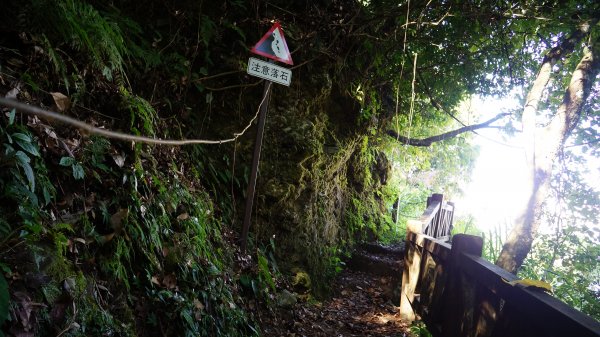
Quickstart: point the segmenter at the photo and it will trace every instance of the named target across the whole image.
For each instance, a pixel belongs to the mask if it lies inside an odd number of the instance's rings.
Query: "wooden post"
[[[241,250],[243,254],[246,252],[250,224],[254,198],[257,177],[258,167],[260,159],[262,140],[264,132],[264,129],[270,96],[271,81],[265,81],[263,96],[263,102],[260,108],[258,125],[255,143],[252,166],[247,189],[246,198],[245,213],[241,238]]]
[[[409,323],[415,320],[415,316],[412,304],[414,297],[416,286],[419,278],[421,263],[421,258],[422,252],[417,244],[411,241],[411,233],[421,233],[422,223],[419,221],[410,220],[408,223],[407,238],[406,242],[404,263],[402,279],[402,285],[400,303],[400,314],[401,320]]]
[[[432,194],[427,200],[427,207],[434,203],[439,203],[439,208],[437,212],[434,216],[428,228],[424,228],[420,231],[427,235],[434,237],[438,236],[437,232],[439,228],[440,222],[440,216],[442,212],[443,202],[444,198],[443,194]],[[424,223],[423,226],[429,225]]]
[[[468,336],[473,326],[473,304],[476,294],[476,290],[473,282],[468,282],[465,275],[460,269],[460,262],[463,254],[468,254],[481,256],[483,245],[483,240],[481,237],[463,234],[458,234],[453,237],[449,261],[449,266],[448,283],[445,290],[442,327],[442,335],[448,337],[457,337]]]

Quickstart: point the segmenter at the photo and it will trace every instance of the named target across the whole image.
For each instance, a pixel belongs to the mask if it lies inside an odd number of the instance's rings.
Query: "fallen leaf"
[[[67,245],[68,243],[68,248],[69,252],[74,254],[78,254],[78,250],[75,244],[75,241],[71,239],[68,239]]]
[[[72,300],[70,296],[60,296],[52,305],[49,315],[52,322],[58,325],[62,323],[66,315],[66,310],[71,304]]]
[[[177,283],[176,277],[174,274],[171,274],[167,275],[163,278],[162,283],[167,289],[172,289],[176,287]]]
[[[103,244],[108,242],[112,240],[114,238],[115,234],[114,232],[109,234],[101,236],[98,239],[99,243]]]
[[[197,299],[194,299],[193,303],[196,308],[197,309],[201,311],[204,310],[205,307],[203,303]]]
[[[59,92],[52,92],[49,94],[51,94],[53,98],[58,110],[62,112],[69,110],[71,106],[71,103],[70,98],[63,94]]]
[[[124,166],[125,161],[125,157],[124,155],[116,154],[117,155],[113,154],[112,157],[116,165],[121,168]]]
[[[17,99],[17,95],[20,93],[20,89],[17,87],[14,88],[10,90],[10,91],[6,93],[5,98],[13,99]]]
[[[87,241],[84,240],[86,239],[78,238],[73,238],[73,241],[79,242],[80,243],[84,243],[82,244],[87,245]]]
[[[122,231],[123,227],[123,220],[127,217],[129,210],[125,208],[122,208],[111,216],[110,223],[112,228],[114,229],[116,234],[118,234]]]
[[[19,304],[19,307],[15,310],[18,317],[22,326],[28,331],[31,327],[30,317],[31,319],[31,313],[33,309],[33,305],[30,298],[26,293],[20,292],[15,292],[14,295],[17,300],[16,302]]]

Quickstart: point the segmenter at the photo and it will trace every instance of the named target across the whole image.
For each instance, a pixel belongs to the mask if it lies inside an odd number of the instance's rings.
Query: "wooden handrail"
[[[434,219],[439,213],[439,211],[441,207],[442,202],[440,201],[435,201],[427,207],[427,208],[419,219],[422,225],[421,231],[424,232],[431,224]]]
[[[538,337],[561,337],[565,336],[600,337],[600,323],[544,292],[525,288],[519,285],[514,286],[508,283],[518,277],[481,258],[483,241],[481,237],[459,234],[453,237],[452,245],[443,242],[451,232],[455,204],[443,201],[443,196],[435,193],[427,200],[427,208],[419,220],[408,221],[400,306],[400,317],[406,321],[413,321],[417,313],[427,325],[429,331],[436,337],[508,337],[515,336]]]
[[[439,257],[444,260],[448,257],[451,249],[451,245],[443,241],[427,235],[420,233],[409,232],[407,235],[407,239],[415,243],[432,254]]]
[[[520,285],[512,286],[509,282],[517,279],[517,277],[481,258],[482,238],[474,236],[460,234],[455,236],[451,245],[425,234],[416,232],[409,228],[406,245],[400,311],[402,319],[410,321],[417,313],[427,325],[429,331],[436,337],[508,337],[515,336],[538,337],[560,337],[567,336],[590,337],[600,337],[600,323],[544,292],[527,288]]]
[[[513,304],[522,314],[527,316],[527,320],[530,324],[534,324],[547,331],[539,335],[558,336],[598,337],[600,333],[600,323],[547,293],[537,290],[531,290],[520,285],[512,286],[506,282],[519,279],[514,275],[480,257],[462,253],[459,263],[460,269],[469,276],[477,280],[477,284],[487,288],[507,302]]]

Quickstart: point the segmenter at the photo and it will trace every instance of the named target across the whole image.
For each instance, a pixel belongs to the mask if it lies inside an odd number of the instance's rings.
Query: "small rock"
[[[277,297],[277,305],[280,307],[285,308],[289,308],[293,306],[293,305],[297,303],[297,299],[295,294],[288,291],[288,290],[285,289],[279,293]]]

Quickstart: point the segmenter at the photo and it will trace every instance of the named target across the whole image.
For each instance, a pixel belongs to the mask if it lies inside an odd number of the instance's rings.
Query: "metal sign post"
[[[270,96],[271,91],[270,89],[272,82],[270,81],[265,81],[262,102],[263,102],[260,108],[258,126],[256,137],[251,171],[246,194],[246,202],[244,219],[241,240],[241,249],[242,253],[245,253],[247,246],[247,242],[252,211],[259,163],[264,129]]]
[[[267,111],[271,93],[271,86],[273,82],[288,86],[290,85],[292,73],[289,69],[275,65],[272,60],[274,60],[288,64],[293,65],[292,59],[284,37],[283,31],[279,23],[275,23],[272,27],[250,51],[254,53],[272,59],[267,62],[251,57],[248,62],[247,73],[250,75],[266,79],[259,114],[259,118],[251,171],[247,188],[244,220],[241,237],[241,250],[244,255],[247,249],[249,230],[253,206],[261,150]]]

